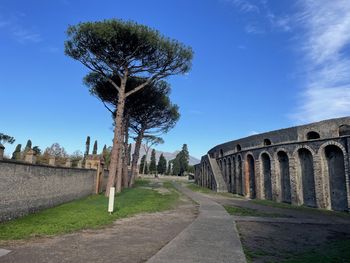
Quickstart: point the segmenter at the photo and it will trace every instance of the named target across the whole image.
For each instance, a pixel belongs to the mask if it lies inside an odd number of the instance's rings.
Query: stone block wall
[[[13,219],[20,216],[67,202],[85,197],[94,193],[96,180],[96,170],[46,166],[44,165],[36,165],[24,163],[2,160],[0,163],[0,222]],[[106,178],[103,179],[103,189],[105,189],[106,182]],[[104,176],[109,175],[106,170]]]

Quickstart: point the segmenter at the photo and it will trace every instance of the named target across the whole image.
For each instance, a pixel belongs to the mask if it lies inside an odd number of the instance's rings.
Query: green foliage
[[[145,162],[145,170],[144,174],[149,174],[150,173],[149,168],[149,166],[147,162]]]
[[[97,22],[88,22],[80,23],[74,26],[69,26],[67,32],[68,39],[65,43],[65,54],[79,61],[90,69],[102,75],[108,76],[111,71],[119,73],[125,72],[125,65],[128,65],[128,72],[129,76],[140,74],[146,77],[160,78],[175,74],[185,73],[189,71],[191,67],[191,62],[193,55],[191,48],[185,46],[177,41],[162,36],[158,31],[131,21],[125,21],[114,19]]]
[[[32,147],[32,143],[30,139],[29,139],[26,144],[26,145],[24,149],[24,153],[28,152]]]
[[[156,154],[155,149],[152,149],[151,155],[149,168],[149,172],[152,174],[157,172],[156,158]]]
[[[184,144],[181,151],[176,155],[175,159],[172,160],[173,167],[172,170],[172,174],[175,175],[179,176],[183,176],[185,172],[188,172],[189,166],[189,154],[187,146],[187,144]]]
[[[168,163],[167,172],[166,170],[166,175],[171,175],[172,173],[171,165],[172,166],[171,161],[170,160]]]
[[[109,167],[111,155],[112,147],[110,146],[107,148],[106,144],[105,147],[104,147],[102,152],[103,158],[105,162],[105,167],[107,168]]]
[[[12,155],[12,158],[10,159],[16,160],[20,160],[21,158],[21,144],[18,144],[15,149]]]
[[[143,155],[140,161],[139,173],[142,174],[143,173],[143,169],[144,165],[147,165],[146,159],[146,155]]]
[[[15,138],[6,134],[2,133],[0,133],[0,145],[3,144],[7,143],[12,144],[15,142]]]
[[[288,217],[288,216],[281,214],[276,213],[272,213],[262,212],[256,209],[247,208],[243,207],[235,206],[224,206],[224,207],[229,214],[239,216],[245,216],[264,217]]]
[[[97,154],[98,148],[97,140],[96,139],[93,146],[93,150],[92,154],[95,155]]]
[[[46,156],[47,162],[48,162],[49,155],[50,156],[52,156],[56,158],[56,162],[55,160],[56,165],[59,165],[64,166],[66,162],[66,158],[70,157],[69,156],[64,148],[65,147],[60,146],[60,144],[56,143],[55,143],[48,147],[46,148],[43,155]]]
[[[164,153],[162,153],[159,158],[159,160],[157,166],[157,170],[159,174],[165,174],[166,172],[167,166],[167,162],[163,154]]]
[[[40,155],[41,153],[41,148],[40,150],[39,146],[34,146],[33,148],[33,152],[34,151],[36,155]]]
[[[69,157],[71,159],[72,167],[76,167],[78,166],[78,162],[83,159],[83,153],[81,151],[77,150],[73,152]]]
[[[111,223],[118,218],[125,218],[140,213],[145,213],[163,211],[172,208],[178,199],[179,195],[173,188],[169,188],[170,192],[162,194],[154,190],[143,188],[139,186],[148,186],[148,181],[138,181],[135,188],[126,189],[116,196],[115,201],[115,211],[111,216],[107,211],[108,198],[101,195],[95,195],[79,200],[68,203],[33,214],[8,222],[0,224],[0,240],[24,239],[33,237],[60,234],[61,233],[69,233],[80,229],[97,228]]]
[[[87,136],[86,143],[86,149],[84,154],[85,156],[89,155],[90,145],[90,136]]]

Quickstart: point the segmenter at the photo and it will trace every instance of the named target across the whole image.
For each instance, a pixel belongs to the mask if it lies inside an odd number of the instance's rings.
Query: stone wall
[[[294,204],[342,211],[350,209],[350,185],[349,174],[350,156],[349,152],[350,144],[350,133],[346,130],[350,125],[350,117],[324,121],[256,135],[218,145],[208,151],[210,157],[215,158],[221,170],[222,175],[229,191],[251,198],[267,199],[279,202],[286,202]],[[196,166],[195,180],[198,184],[212,188],[207,177],[207,166],[202,157],[202,162]]]
[[[85,197],[94,193],[97,173],[97,170],[46,166],[44,165],[38,165],[2,160],[0,163],[0,222],[22,216],[26,214],[30,213],[77,199]],[[105,190],[106,181],[108,180],[104,179],[102,185]],[[108,171],[104,171],[104,178],[108,175]]]

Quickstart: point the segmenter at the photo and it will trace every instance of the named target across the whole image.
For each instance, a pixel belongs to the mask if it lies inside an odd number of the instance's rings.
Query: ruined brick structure
[[[341,211],[349,211],[350,205],[349,165],[350,161],[350,117],[345,117],[274,131],[252,136],[218,145],[211,149],[206,156],[201,157],[201,163],[195,166],[195,183],[219,192],[226,191],[239,194],[251,198],[264,199],[290,203],[296,205],[303,205]]]

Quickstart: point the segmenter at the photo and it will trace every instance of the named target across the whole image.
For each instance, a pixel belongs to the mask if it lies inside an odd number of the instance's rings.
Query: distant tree
[[[149,170],[151,174],[155,173],[156,175],[157,171],[156,158],[156,154],[155,149],[152,149],[150,162],[149,169]]]
[[[154,146],[159,144],[163,144],[164,142],[164,140],[162,138],[151,135],[147,135],[149,136],[145,136],[145,143],[143,145],[144,151],[145,149],[146,161],[147,159],[148,153],[152,146]],[[143,167],[143,173],[145,173],[145,167]]]
[[[166,172],[167,166],[167,162],[163,154],[164,153],[162,153],[159,158],[159,160],[157,166],[157,171],[159,174],[163,174],[163,176]]]
[[[172,165],[170,160],[168,163],[167,172],[166,170],[166,175],[171,175],[172,174],[171,165]]]
[[[39,146],[34,146],[33,148],[33,152],[34,151],[36,155],[40,155],[41,153],[41,148],[40,150]]]
[[[15,142],[15,138],[6,134],[2,133],[0,133],[0,145],[3,144],[7,143],[12,144]]]
[[[18,144],[15,149],[12,155],[12,158],[10,159],[16,160],[20,160],[21,158],[21,144]]]
[[[93,146],[93,150],[92,154],[95,155],[97,154],[98,148],[97,140],[96,139]]]
[[[149,174],[150,173],[149,168],[149,166],[146,160],[144,167],[144,174]]]
[[[70,158],[72,163],[72,167],[76,167],[78,166],[78,162],[84,158],[82,157],[84,157],[82,152],[79,150],[74,151],[70,156],[69,154],[69,158]]]
[[[188,165],[188,170],[186,170],[190,173],[194,174],[195,173],[195,169],[193,165]]]
[[[177,154],[176,158],[171,161],[172,165],[172,175],[176,175],[177,176],[181,175],[180,170],[180,164],[178,155]]]
[[[190,70],[193,53],[191,49],[176,41],[162,36],[159,32],[148,27],[132,22],[126,22],[119,20],[113,19],[100,22],[89,22],[81,23],[75,26],[70,26],[67,31],[68,39],[65,43],[65,54],[79,61],[88,68],[104,77],[113,84],[118,93],[117,111],[115,117],[115,132],[111,157],[111,167],[106,189],[106,195],[109,195],[109,189],[113,186],[116,176],[116,192],[121,192],[122,169],[117,169],[118,165],[122,164],[123,130],[124,107],[126,99],[131,95],[142,89],[148,84],[171,75],[184,74]],[[131,91],[126,92],[126,85],[129,77],[137,76],[145,78],[144,82]],[[112,76],[118,76],[120,84],[113,81]]]
[[[104,148],[102,153],[104,161],[105,161],[105,167],[108,168],[110,163],[110,158],[112,147],[110,146],[108,147]]]
[[[146,155],[143,155],[140,162],[139,173],[142,174],[144,173],[144,168],[146,164]]]
[[[46,148],[43,155],[48,157],[51,156],[55,157],[55,161],[56,165],[63,166],[65,165],[66,161],[66,160],[69,156],[63,147],[59,145],[61,144],[55,143],[48,147]]]
[[[26,145],[24,149],[24,153],[28,152],[32,147],[32,143],[30,139],[29,139],[26,144]]]
[[[86,147],[84,155],[85,156],[89,155],[90,145],[90,136],[87,136],[86,143]]]
[[[188,171],[189,161],[189,153],[188,149],[187,144],[184,144],[181,151],[180,150],[179,156],[180,154],[179,159],[180,171],[181,177],[184,173],[184,172]]]

